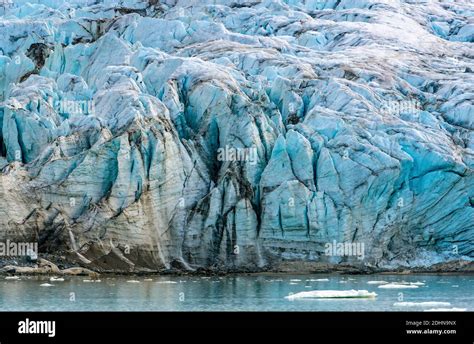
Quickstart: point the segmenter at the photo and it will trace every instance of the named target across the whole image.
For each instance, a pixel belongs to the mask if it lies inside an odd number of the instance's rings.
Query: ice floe
[[[301,292],[295,294],[291,294],[285,297],[290,300],[298,299],[311,298],[345,298],[373,298],[378,295],[374,292],[369,292],[366,290],[317,290],[313,291]]]
[[[423,286],[426,284],[422,282],[409,282],[408,284],[410,285]]]
[[[434,309],[428,309],[424,311],[426,312],[464,312],[468,310],[465,308],[432,308]]]
[[[448,307],[452,305],[448,302],[428,301],[424,302],[397,302],[393,304],[396,307]]]
[[[418,285],[407,284],[395,283],[388,283],[390,284],[379,285],[378,288],[385,289],[415,289],[419,287]]]
[[[368,281],[367,284],[376,285],[388,284],[388,282],[384,281]]]
[[[160,284],[177,284],[177,282],[175,281],[158,281],[155,283]]]

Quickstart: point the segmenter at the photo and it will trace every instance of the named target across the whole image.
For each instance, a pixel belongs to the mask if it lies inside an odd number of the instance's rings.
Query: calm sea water
[[[211,277],[154,276],[149,278],[141,277],[102,277],[100,282],[84,282],[84,277],[67,277],[61,282],[50,282],[48,278],[23,277],[19,280],[0,280],[0,311],[196,311],[393,311],[424,310],[436,308],[465,308],[469,311],[474,311],[474,275],[372,275],[368,276],[328,275],[266,275]],[[299,292],[315,290],[352,290],[350,289],[374,291],[379,295],[374,299],[304,299],[289,301],[285,296]],[[383,289],[367,282],[376,280],[391,282],[423,282],[424,284],[415,289]],[[393,305],[399,301],[415,303],[433,301],[451,303],[448,307]],[[54,286],[41,286],[45,282]]]

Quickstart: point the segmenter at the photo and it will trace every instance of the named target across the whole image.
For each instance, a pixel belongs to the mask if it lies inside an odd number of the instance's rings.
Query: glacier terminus
[[[441,0],[121,0],[2,0],[0,8],[0,241],[37,242],[40,257],[44,255],[97,271],[123,272],[182,271],[264,271],[349,269],[359,271],[473,268],[474,246],[474,6],[471,1]]]

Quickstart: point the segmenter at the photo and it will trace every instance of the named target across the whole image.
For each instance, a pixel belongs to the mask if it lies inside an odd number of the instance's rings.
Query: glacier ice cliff
[[[453,260],[470,261],[474,258],[474,8],[470,1],[430,0],[166,0],[162,1],[16,0],[0,3],[0,240],[35,241],[41,253],[64,255],[82,265],[104,271],[151,271],[173,269],[257,270],[274,268],[285,262],[316,263],[392,269],[428,266]],[[364,257],[325,254],[326,246],[333,243],[363,244]]]

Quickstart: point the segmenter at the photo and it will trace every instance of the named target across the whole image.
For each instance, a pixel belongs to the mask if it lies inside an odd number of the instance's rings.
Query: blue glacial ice
[[[62,253],[85,266],[106,270],[125,271],[210,268],[246,270],[271,269],[285,262],[308,262],[388,269],[425,267],[454,260],[471,261],[474,257],[474,6],[467,1],[340,0],[316,1],[291,0],[237,1],[224,0],[104,1],[15,0],[0,7],[0,240],[28,238],[39,243],[41,252]],[[331,242],[364,244],[364,257],[325,255],[325,246]]]

